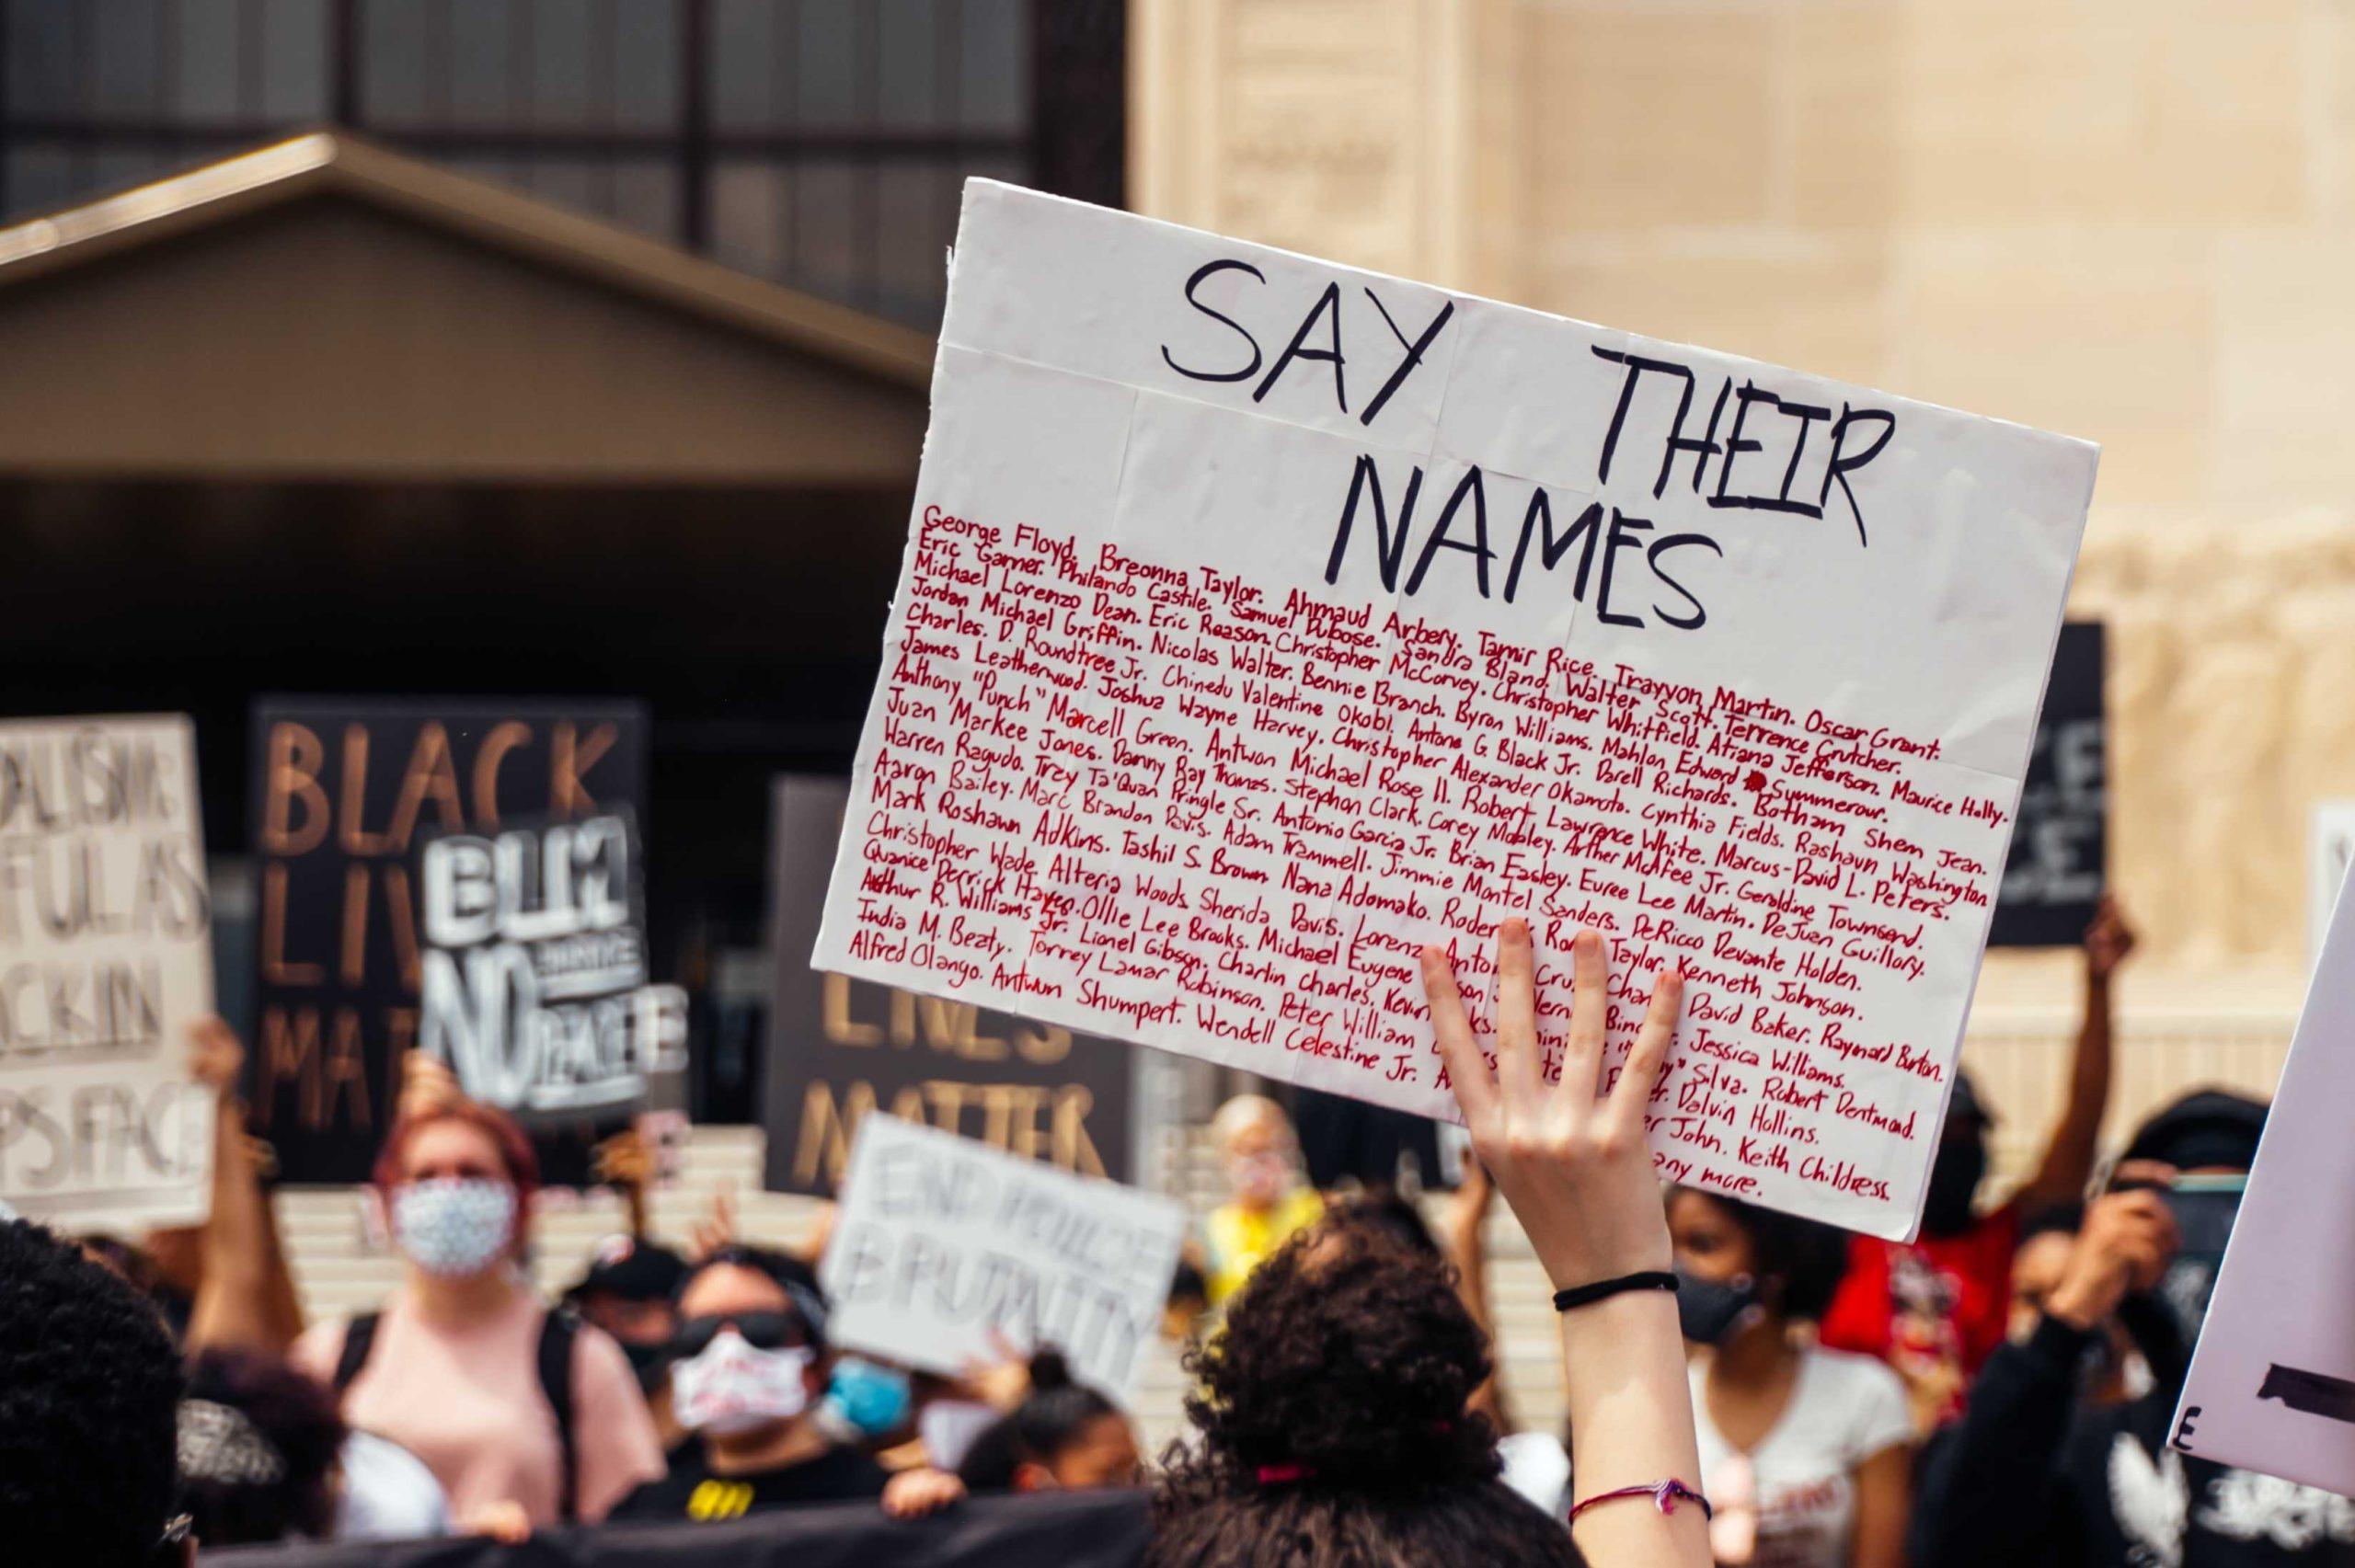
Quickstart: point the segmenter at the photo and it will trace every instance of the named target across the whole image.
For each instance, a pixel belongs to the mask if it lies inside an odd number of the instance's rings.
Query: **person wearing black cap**
[[[2025,1217],[2079,1197],[2093,1171],[2111,1075],[2111,979],[2134,944],[2134,935],[2113,900],[2105,896],[2084,940],[2085,1002],[2062,1112],[2035,1173],[2005,1205],[1982,1215],[1974,1205],[1986,1165],[1986,1130],[1993,1119],[1968,1077],[1958,1073],[1930,1176],[1919,1239],[1910,1244],[1858,1236],[1851,1243],[1847,1274],[1820,1327],[1824,1346],[1879,1356],[1905,1379],[1924,1433],[1960,1413],[1964,1388],[2005,1338],[2012,1264]]]
[[[1924,1459],[1909,1548],[1914,1568],[2074,1568],[2085,1565],[2182,1568],[2285,1568],[2292,1564],[2355,1564],[2355,1503],[2292,1482],[2186,1456],[2165,1446],[2188,1355],[2183,1310],[2190,1293],[2180,1272],[2198,1246],[2222,1252],[2223,1235],[2196,1241],[2192,1230],[2213,1225],[2198,1194],[2228,1193],[2252,1164],[2266,1107],[2242,1096],[2210,1091],[2189,1096],[2153,1116],[2131,1141],[2113,1190],[2090,1203],[2061,1276],[2016,1339],[1993,1354],[1971,1391],[1967,1413],[1937,1437]],[[2135,1346],[2141,1391],[2122,1402],[2096,1397],[2118,1340]]]
[[[2157,1295],[2175,1316],[2187,1344],[2196,1338],[2204,1318],[2228,1238],[2265,1124],[2266,1104],[2225,1090],[2208,1090],[2188,1094],[2154,1116],[2140,1129],[2120,1158],[2115,1185],[2140,1185],[2162,1190],[2181,1236],[2177,1254],[2158,1286]]]
[[[623,1349],[648,1401],[666,1453],[685,1435],[672,1417],[667,1388],[670,1348],[678,1322],[673,1299],[688,1270],[676,1252],[637,1237],[618,1233],[598,1243],[586,1274],[565,1294],[564,1303],[588,1322],[608,1333]]]
[[[671,1384],[672,1415],[691,1436],[672,1453],[668,1474],[639,1488],[615,1511],[615,1519],[726,1520],[754,1510],[806,1504],[882,1498],[888,1477],[866,1453],[836,1444],[816,1417],[827,1383],[825,1307],[806,1265],[779,1253],[731,1245],[703,1260],[685,1275],[678,1292]]]

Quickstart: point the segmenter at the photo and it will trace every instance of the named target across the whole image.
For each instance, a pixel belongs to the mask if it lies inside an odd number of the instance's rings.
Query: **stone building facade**
[[[2355,3],[2337,0],[1132,0],[1131,197],[1139,210],[1618,326],[1774,361],[2099,441],[2105,456],[2071,609],[2109,624],[2113,881],[2146,939],[2121,987],[2118,1125],[2196,1082],[2269,1089],[2303,989],[2314,806],[2355,793],[2355,458],[2328,367],[2355,334]],[[1968,1047],[2016,1160],[2051,1114],[2075,1016],[2074,963],[2064,955],[1996,954],[1986,965]]]

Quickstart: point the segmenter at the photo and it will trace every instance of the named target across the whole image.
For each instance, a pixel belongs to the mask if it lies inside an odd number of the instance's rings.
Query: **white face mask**
[[[800,1415],[808,1405],[807,1374],[814,1355],[807,1345],[775,1351],[752,1347],[732,1328],[724,1328],[696,1356],[672,1364],[670,1374],[673,1414],[684,1427],[719,1436],[738,1434]]]
[[[394,1240],[402,1253],[426,1273],[449,1279],[481,1274],[505,1256],[513,1239],[518,1195],[511,1185],[488,1180],[452,1177],[413,1181],[394,1194],[391,1217]]]

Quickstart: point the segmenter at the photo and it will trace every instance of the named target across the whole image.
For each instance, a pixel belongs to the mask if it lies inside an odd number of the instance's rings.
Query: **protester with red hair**
[[[656,1432],[625,1354],[604,1333],[547,1311],[533,1295],[522,1269],[537,1167],[529,1139],[508,1116],[460,1097],[446,1074],[425,1063],[414,1074],[373,1177],[394,1240],[407,1265],[405,1277],[382,1311],[313,1327],[294,1346],[294,1364],[337,1389],[346,1421],[411,1449],[441,1480],[461,1527],[510,1539],[562,1520],[599,1521],[624,1494],[665,1471]]]

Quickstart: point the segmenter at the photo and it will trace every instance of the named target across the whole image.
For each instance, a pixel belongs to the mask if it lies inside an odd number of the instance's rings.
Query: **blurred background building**
[[[1125,195],[1125,17],[1115,0],[0,0],[0,212],[23,221],[0,237],[0,354],[29,372],[1,396],[0,714],[183,710],[197,716],[223,945],[224,1011],[251,1025],[248,704],[260,692],[622,695],[650,706],[657,963],[695,990],[696,1111],[717,1121],[756,1119],[771,776],[846,770],[871,684],[924,429],[931,349],[963,180],[981,174],[1114,205]]]
[[[871,676],[924,423],[924,385],[961,180],[983,174],[2063,430],[2106,447],[2072,611],[2108,623],[2112,876],[2147,940],[2122,984],[2118,1123],[2198,1081],[2269,1089],[2303,985],[2314,807],[2355,790],[2355,448],[2339,430],[2326,365],[2355,328],[2355,13],[2346,0],[0,0],[0,713],[183,708],[200,718],[216,869],[233,904],[245,853],[246,705],[259,692],[600,692],[651,704],[658,945],[696,992],[703,1114],[746,1119],[756,1102],[769,776],[845,765]],[[2077,1013],[2072,957],[1993,954],[1968,1045],[2010,1154],[2038,1143]]]

